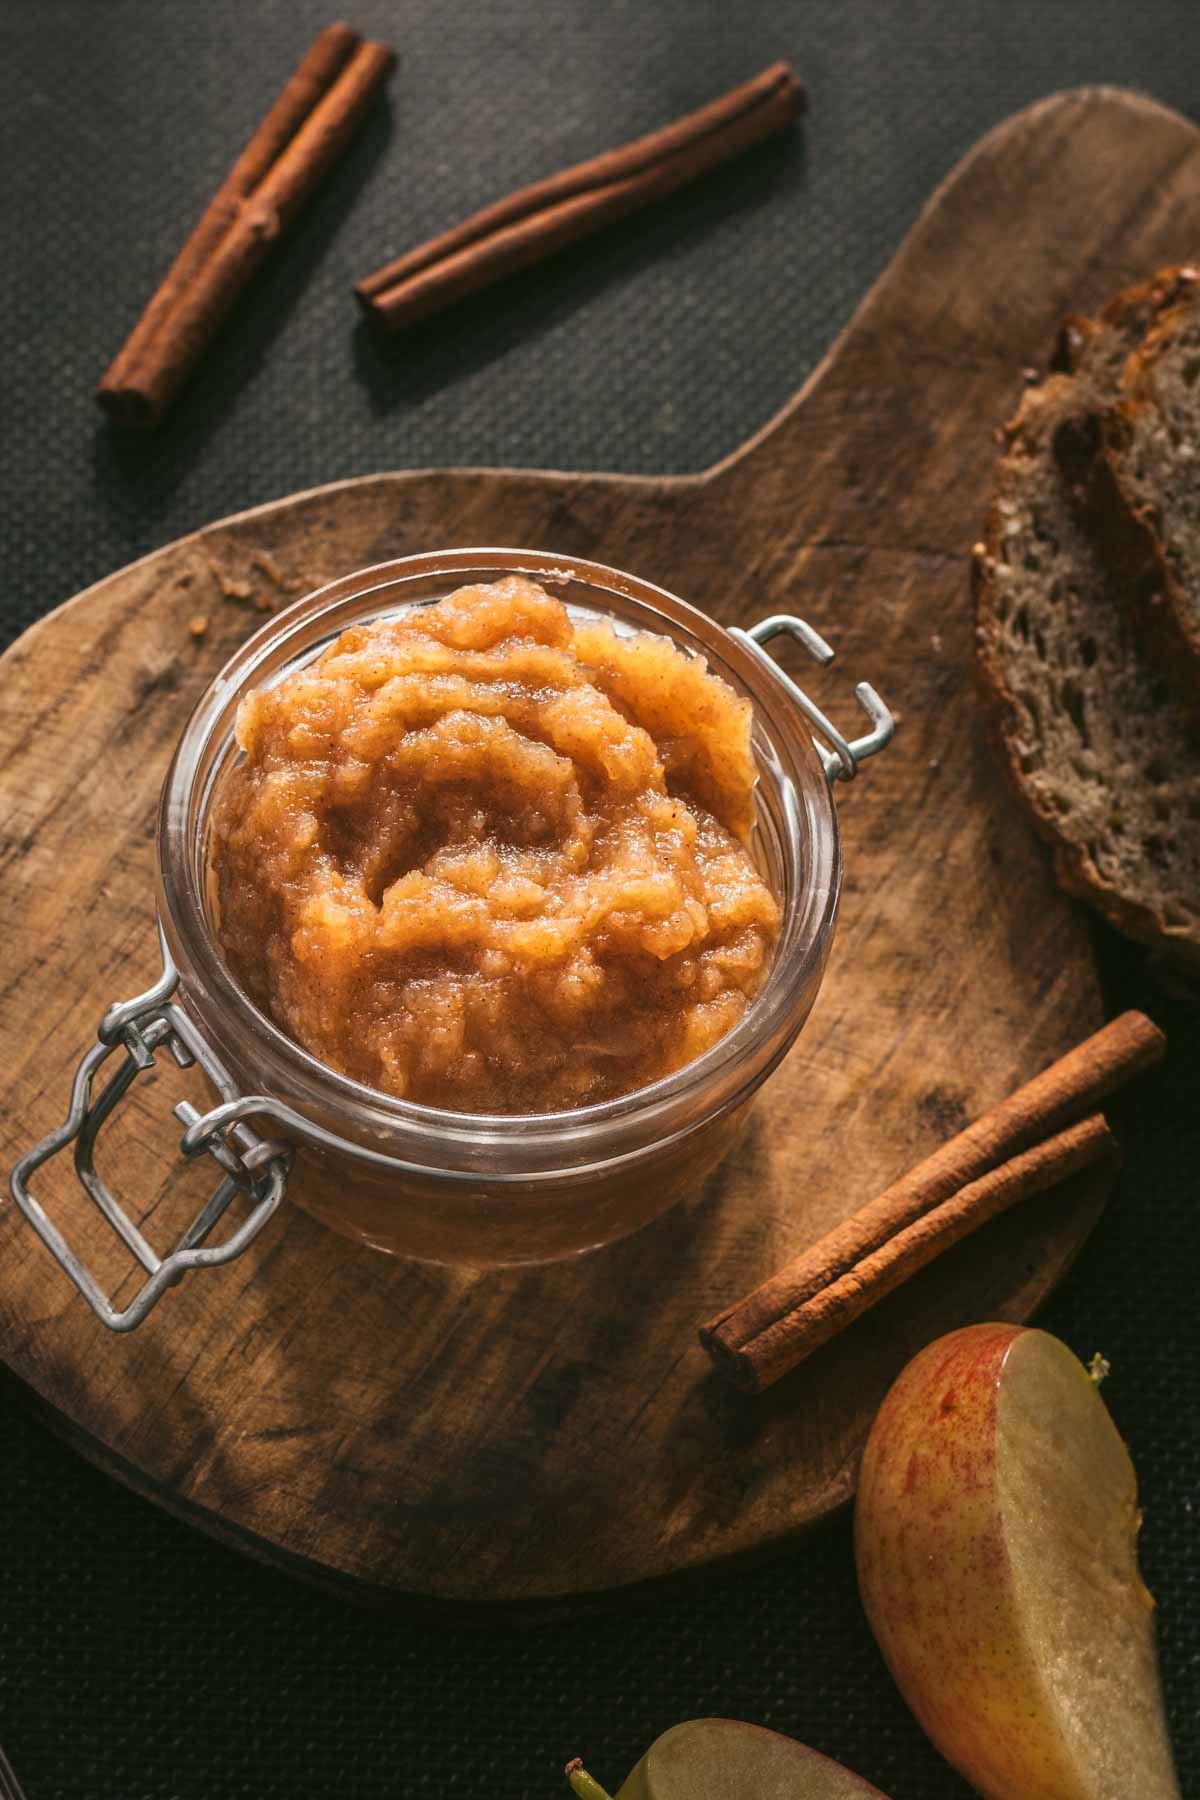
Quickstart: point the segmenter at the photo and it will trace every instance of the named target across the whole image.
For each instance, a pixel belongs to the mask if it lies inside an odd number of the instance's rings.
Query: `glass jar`
[[[602,565],[532,550],[470,549],[406,557],[338,580],[270,619],[229,661],[202,696],[184,730],[163,784],[157,834],[157,904],[164,975],[146,994],[111,1007],[79,1071],[66,1124],[20,1161],[11,1181],[15,1200],[101,1318],[114,1330],[132,1329],[185,1270],[230,1261],[258,1235],[284,1194],[335,1230],[390,1254],[477,1268],[552,1261],[606,1244],[643,1226],[700,1185],[736,1137],[756,1092],[803,1028],[822,981],[838,909],[842,859],[832,787],[891,739],[892,715],[867,683],[855,690],[872,728],[849,743],[762,647],[785,632],[822,663],[834,652],[804,621],[778,614],[747,631],[725,628],[662,588]],[[372,1090],[325,1065],[283,1034],[243,993],[224,961],[215,932],[209,838],[213,792],[238,751],[233,727],[241,698],[312,660],[349,625],[439,600],[458,586],[528,575],[580,613],[671,638],[753,703],[752,747],[758,771],[751,851],[781,906],[780,935],[766,983],[735,1028],[696,1060],[639,1091],[571,1111],[513,1116],[457,1113],[415,1104]],[[223,1175],[211,1200],[171,1254],[160,1259],[95,1170],[91,1153],[97,1131],[125,1090],[164,1047],[180,1064],[199,1063],[218,1099],[206,1114],[181,1103],[183,1155],[212,1155]],[[29,1190],[33,1170],[71,1142],[83,1186],[148,1272],[140,1293],[118,1313]],[[208,1239],[239,1188],[250,1199],[249,1215],[223,1242]],[[115,1074],[95,1099],[92,1086],[102,1063],[123,1053]]]

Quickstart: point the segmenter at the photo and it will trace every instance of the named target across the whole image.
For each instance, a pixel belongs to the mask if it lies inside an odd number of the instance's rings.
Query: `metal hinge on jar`
[[[860,682],[855,686],[855,697],[871,721],[872,730],[864,736],[848,741],[798,684],[766,652],[763,646],[777,635],[788,635],[802,645],[817,663],[823,666],[833,661],[836,653],[823,637],[803,619],[788,613],[769,616],[747,630],[732,628],[728,634],[741,642],[767,667],[798,708],[821,735],[812,740],[829,782],[854,779],[861,762],[885,748],[894,736],[895,722],[893,714],[870,683]]]
[[[165,1049],[181,1069],[199,1065],[226,1103],[239,1097],[231,1077],[185,1012],[171,1000],[179,978],[163,943],[163,975],[146,993],[109,1008],[98,1028],[98,1041],[77,1067],[67,1120],[18,1161],[9,1183],[14,1200],[39,1237],[103,1323],[118,1333],[138,1327],[166,1290],[190,1270],[232,1262],[254,1241],[276,1210],[283,1195],[292,1153],[287,1143],[263,1138],[246,1122],[233,1122],[221,1133],[194,1135],[202,1116],[185,1101],[173,1109],[187,1129],[181,1147],[185,1156],[210,1155],[223,1173],[214,1193],[171,1251],[160,1258],[102,1178],[93,1159],[101,1127],[138,1077],[154,1066],[157,1053]],[[75,1171],[83,1188],[115,1234],[146,1271],[148,1277],[129,1304],[119,1310],[31,1192],[30,1181],[37,1169],[73,1143]],[[249,1215],[222,1243],[206,1248],[206,1241],[239,1192],[253,1203]],[[123,1059],[97,1094],[94,1087],[101,1069],[114,1055]]]

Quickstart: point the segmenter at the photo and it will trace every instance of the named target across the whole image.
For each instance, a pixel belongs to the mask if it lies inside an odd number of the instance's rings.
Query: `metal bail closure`
[[[812,740],[830,783],[838,779],[849,781],[857,775],[859,762],[887,747],[896,729],[893,714],[872,686],[862,681],[855,686],[855,697],[871,721],[871,731],[849,742],[805,692],[762,647],[773,638],[784,633],[801,644],[819,665],[826,665],[834,659],[835,651],[809,623],[793,615],[778,613],[745,630],[734,628],[729,633],[745,645],[767,666],[820,736]]]
[[[181,1148],[185,1156],[211,1155],[223,1174],[214,1193],[171,1252],[160,1259],[99,1174],[94,1163],[95,1142],[103,1125],[140,1074],[154,1066],[157,1051],[165,1047],[181,1069],[198,1063],[227,1103],[241,1098],[231,1078],[189,1017],[171,999],[179,979],[160,932],[164,967],[160,979],[142,995],[111,1007],[99,1025],[97,1044],[80,1060],[65,1122],[19,1160],[10,1177],[10,1191],[22,1213],[105,1326],[120,1333],[140,1326],[166,1290],[192,1269],[217,1266],[234,1260],[254,1241],[279,1206],[293,1153],[286,1143],[264,1139],[245,1122],[234,1123],[224,1133],[189,1142],[200,1115],[186,1102],[173,1109],[188,1129]],[[81,1185],[114,1232],[147,1272],[147,1279],[126,1309],[118,1311],[29,1189],[35,1170],[73,1143],[75,1168]],[[239,1190],[252,1199],[253,1211],[223,1243],[205,1249],[204,1244]],[[123,1054],[121,1062],[97,1095],[93,1090],[98,1073],[111,1056]]]

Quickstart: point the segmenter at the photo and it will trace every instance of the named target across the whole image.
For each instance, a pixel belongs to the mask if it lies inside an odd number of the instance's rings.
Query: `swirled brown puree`
[[[607,623],[574,623],[560,601],[516,577],[462,590],[399,618],[351,627],[311,665],[242,701],[236,728],[244,758],[227,773],[216,801],[213,844],[222,942],[235,975],[281,1028],[322,1061],[368,1085],[423,1104],[457,1110],[526,1113],[594,1103],[640,1087],[699,1056],[738,1021],[763,982],[777,932],[778,908],[744,846],[752,818],[751,706],[703,665],[658,635],[619,636]]]

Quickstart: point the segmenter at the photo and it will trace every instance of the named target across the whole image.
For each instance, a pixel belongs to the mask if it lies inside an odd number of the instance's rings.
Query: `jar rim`
[[[535,1140],[558,1145],[669,1116],[716,1085],[728,1105],[764,1077],[789,1047],[803,1018],[787,1026],[827,953],[840,897],[841,859],[836,807],[807,723],[772,670],[771,660],[754,654],[707,614],[659,585],[590,559],[536,550],[487,547],[418,553],[362,568],[322,586],[272,617],[233,654],[203,693],[184,727],[162,788],[158,827],[159,912],[178,964],[197,973],[205,992],[242,1035],[267,1055],[271,1064],[328,1105],[369,1113],[374,1126],[498,1146],[517,1138],[532,1151]],[[531,1114],[471,1113],[420,1105],[357,1082],[305,1050],[258,1008],[231,973],[209,925],[196,846],[212,794],[196,792],[212,762],[213,741],[230,730],[237,704],[269,662],[275,677],[294,664],[301,638],[321,646],[350,622],[344,610],[420,580],[448,579],[446,593],[474,578],[493,580],[511,574],[586,588],[596,595],[595,610],[617,601],[657,617],[637,626],[673,639],[681,629],[721,676],[750,698],[758,719],[771,727],[773,750],[787,750],[787,779],[800,786],[807,856],[802,893],[793,895],[767,979],[739,1021],[701,1056],[640,1089],[583,1107]],[[399,593],[372,610],[376,615],[405,604]],[[331,630],[313,640],[310,629],[327,618]]]

